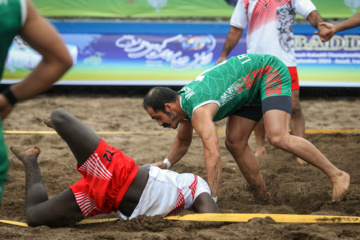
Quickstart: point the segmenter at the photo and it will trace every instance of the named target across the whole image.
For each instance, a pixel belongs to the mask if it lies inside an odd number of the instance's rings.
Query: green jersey
[[[10,46],[14,38],[19,32],[22,26],[25,21],[26,11],[26,5],[25,0],[0,0],[0,59],[0,79],[2,78],[5,62]],[[2,198],[9,164],[7,148],[4,141],[2,124],[0,119],[0,204]]]
[[[213,121],[218,121],[230,115],[237,110],[245,106],[261,106],[261,101],[268,97],[277,96],[291,96],[291,79],[287,67],[277,58],[271,55],[259,54],[242,54],[244,55],[235,56],[228,59],[205,71],[184,87],[179,92],[181,99],[181,106],[191,120],[193,111],[197,108],[210,103],[216,103],[219,107]]]
[[[26,11],[26,7],[25,0],[0,0],[0,32],[0,65],[1,63],[0,72],[0,79],[2,78],[5,62],[10,46],[14,38],[19,32],[21,28],[25,21]]]

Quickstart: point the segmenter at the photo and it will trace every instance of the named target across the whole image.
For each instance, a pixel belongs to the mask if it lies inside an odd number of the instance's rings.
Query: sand
[[[219,140],[222,157],[223,172],[218,204],[221,213],[271,213],[360,216],[359,204],[360,194],[360,134],[348,133],[309,133],[305,135],[335,166],[351,174],[351,186],[347,200],[336,204],[331,203],[332,185],[327,176],[312,165],[301,166],[297,164],[294,156],[273,147],[267,141],[266,146],[268,155],[259,159],[262,174],[274,199],[274,205],[264,205],[256,201],[249,187],[224,144],[225,134],[220,132]],[[171,221],[156,217],[142,217],[132,220],[92,224],[63,228],[50,228],[45,226],[30,228],[0,223],[0,239],[226,239],[360,239],[360,224],[302,224],[276,223],[268,219],[253,219],[248,223]],[[97,132],[110,144],[120,149],[135,160],[140,165],[161,161],[167,153],[175,135],[174,130],[165,130],[157,125],[141,107],[142,97],[133,97],[54,95],[44,95],[35,99],[19,103],[11,114],[3,123],[4,130],[33,131],[52,131],[41,122],[48,116],[54,108],[62,107],[71,112]],[[79,179],[80,175],[75,169],[76,161],[65,143],[56,134],[30,134],[4,134],[7,146],[39,147],[42,151],[39,158],[39,163],[45,185],[51,198]],[[306,122],[306,130],[329,130],[360,129],[360,99],[313,98],[301,100]],[[10,167],[0,214],[0,219],[25,222],[25,177],[23,164],[10,152]],[[192,172],[206,179],[201,140],[194,134],[193,142],[187,154],[172,170],[179,172]],[[226,120],[216,123],[218,131],[225,130]],[[95,218],[114,218],[115,214],[96,216]],[[250,139],[250,148],[255,149],[254,134]],[[181,215],[192,214],[192,210],[184,210]]]

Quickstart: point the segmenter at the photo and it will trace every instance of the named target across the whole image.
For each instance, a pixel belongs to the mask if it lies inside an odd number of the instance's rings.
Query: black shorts
[[[261,106],[246,106],[240,109],[233,113],[233,115],[235,115],[249,119],[258,122],[261,120],[262,116],[266,112],[270,110],[275,110],[273,109],[285,111],[291,115],[292,111],[292,101],[291,97],[287,96],[273,96],[275,97],[270,97],[266,98],[262,101]]]

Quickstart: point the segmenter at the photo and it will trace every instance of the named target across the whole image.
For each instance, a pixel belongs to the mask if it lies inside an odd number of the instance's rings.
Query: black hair
[[[150,107],[156,112],[160,111],[165,112],[165,103],[173,103],[177,101],[177,99],[178,93],[175,91],[167,87],[154,87],[149,90],[149,91],[144,98],[143,103],[143,107],[146,111],[148,106],[149,107]]]

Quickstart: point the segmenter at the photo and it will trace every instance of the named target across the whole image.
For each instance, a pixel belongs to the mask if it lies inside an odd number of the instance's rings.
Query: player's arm
[[[162,162],[158,162],[151,165],[156,166],[161,168],[164,169],[170,168],[167,166],[171,166],[178,162],[186,153],[192,141],[193,129],[192,125],[190,120],[184,120],[179,123],[178,130],[178,132],[171,147],[169,152],[166,157],[166,160]],[[165,164],[167,159],[169,165]]]
[[[19,99],[26,99],[34,96],[50,88],[54,82],[55,82],[74,64],[67,48],[58,33],[52,25],[39,14],[32,3],[28,0],[27,0],[28,18],[20,33],[20,35],[31,47],[42,55],[42,60],[34,70],[20,83],[12,87],[14,95]]]
[[[350,18],[341,22],[340,22],[335,25],[335,32],[337,32],[345,30],[359,26],[360,26],[360,12]]]
[[[307,19],[314,28],[318,29],[319,30],[315,33],[318,33],[321,40],[324,41],[325,41],[326,37],[325,38],[326,33],[325,32],[327,31],[325,26],[321,25],[320,23],[324,21],[318,12],[319,11],[314,10],[308,15]]]
[[[315,10],[313,11],[308,15],[307,19],[314,28],[318,29],[318,27],[319,23],[323,22],[323,20],[319,13],[317,13],[319,12]]]
[[[346,20],[340,22],[336,24],[335,25],[330,23],[324,22],[323,22],[318,25],[326,27],[326,30],[322,33],[324,36],[325,41],[326,41],[330,40],[333,35],[338,32],[352,28],[359,26],[360,26],[360,12],[350,18]]]
[[[221,54],[219,58],[216,63],[216,64],[224,60],[226,60],[226,58],[232,50],[237,44],[242,35],[243,31],[244,30],[233,26],[232,25],[229,31]]]
[[[23,81],[13,85],[9,88],[16,100],[22,100],[30,98],[39,94],[47,90],[73,65],[73,61],[63,41],[53,26],[39,14],[33,4],[28,0],[26,1],[27,9],[27,18],[19,34],[23,40],[35,50],[42,55],[42,59],[37,66]],[[5,96],[1,95],[2,99]]]
[[[218,190],[220,185],[222,169],[221,162],[220,150],[218,142],[218,136],[217,131],[215,125],[212,120],[216,113],[218,109],[218,105],[214,103],[211,103],[198,108],[194,111],[192,121],[193,126],[197,134],[201,137],[203,145],[205,162],[206,166],[208,181],[209,186],[213,197],[218,197]]]

